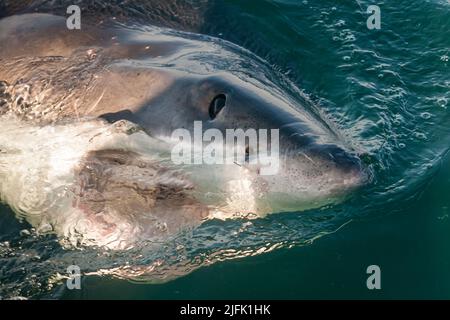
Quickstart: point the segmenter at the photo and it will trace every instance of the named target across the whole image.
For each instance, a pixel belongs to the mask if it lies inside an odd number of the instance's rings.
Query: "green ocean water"
[[[238,254],[232,259],[220,259],[211,264],[202,264],[191,273],[162,284],[132,282],[106,276],[83,276],[82,290],[68,290],[61,286],[48,292],[28,278],[34,271],[34,265],[20,264],[21,255],[38,251],[43,260],[59,251],[60,261],[69,262],[76,258],[61,253],[51,238],[40,245],[30,240],[17,240],[17,252],[0,249],[0,280],[10,291],[20,287],[17,295],[79,299],[237,299],[268,298],[272,299],[349,298],[387,299],[396,298],[450,298],[450,158],[447,154],[450,143],[450,5],[447,0],[334,1],[330,0],[304,1],[235,1],[215,1],[206,14],[202,33],[228,40],[251,51],[267,61],[273,69],[284,74],[306,93],[323,110],[324,116],[332,120],[347,139],[366,152],[365,163],[373,170],[374,180],[343,203],[308,212],[274,215],[255,223],[251,232],[241,234],[221,246],[244,252],[282,243],[279,248],[262,254]],[[27,224],[18,222],[7,207],[0,207],[0,241],[11,241]],[[367,6],[377,4],[381,10],[381,30],[369,30],[366,26]],[[366,268],[370,265],[378,265],[381,270],[381,290],[368,290]],[[224,226],[213,222],[203,228],[200,235]],[[234,222],[229,228],[238,227],[241,222]],[[26,286],[15,286],[20,282],[27,282]],[[43,261],[36,270],[46,265]]]

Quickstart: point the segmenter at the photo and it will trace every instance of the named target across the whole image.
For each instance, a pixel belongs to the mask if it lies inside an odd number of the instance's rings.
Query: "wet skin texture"
[[[168,138],[175,129],[184,128],[193,131],[194,121],[202,121],[203,129],[216,128],[225,134],[225,129],[280,129],[280,170],[276,175],[263,177],[257,171],[249,173],[256,191],[261,191],[277,205],[270,204],[268,211],[282,208],[286,211],[319,205],[342,195],[367,182],[368,176],[358,156],[345,146],[335,131],[325,122],[284,96],[281,89],[274,92],[225,70],[214,69],[211,73],[197,72],[207,61],[198,66],[193,61],[191,66],[176,58],[187,54],[211,49],[209,42],[191,40],[175,36],[154,36],[145,32],[136,36],[132,31],[114,26],[83,25],[83,31],[70,31],[65,28],[65,19],[48,14],[27,14],[0,19],[0,42],[10,44],[0,47],[0,78],[4,85],[4,98],[9,101],[7,111],[26,121],[41,124],[52,124],[64,121],[77,121],[87,118],[101,118],[113,123],[123,119],[138,124],[151,136]],[[161,196],[157,208],[171,208],[177,211],[188,207],[192,221],[199,222],[205,215],[203,205],[183,193],[181,189],[160,186],[151,190],[150,195],[176,190],[176,196]],[[111,167],[111,160],[116,158],[117,152],[113,150],[106,154],[91,153],[85,161],[103,169],[91,171],[82,168],[79,172],[80,176],[102,175],[104,167]],[[122,187],[103,188],[98,185],[84,192],[90,204],[83,200],[77,202],[91,214],[97,212],[93,199],[104,193],[100,198],[106,199],[106,193],[113,194]],[[142,211],[145,206],[150,210],[155,207],[152,201],[136,205],[130,201],[118,210],[124,213]],[[187,216],[183,213],[174,225],[184,225]],[[137,195],[131,188],[121,188],[128,191],[131,199]],[[164,67],[168,60],[177,67]],[[150,171],[159,169],[146,164]],[[120,165],[135,165],[133,161]],[[110,207],[118,207],[112,202]]]

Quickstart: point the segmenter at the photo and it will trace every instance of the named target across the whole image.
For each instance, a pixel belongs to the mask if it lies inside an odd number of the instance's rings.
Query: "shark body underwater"
[[[270,70],[263,61],[245,50],[225,41],[202,35],[160,27],[142,26],[131,28],[121,23],[97,23],[92,19],[82,23],[82,30],[67,30],[65,17],[47,13],[23,13],[0,19],[0,198],[40,232],[54,233],[74,245],[88,245],[118,249],[125,249],[144,239],[160,239],[184,229],[197,226],[208,218],[261,217],[269,213],[309,209],[338,201],[357,187],[367,182],[368,175],[357,154],[343,142],[338,132],[316,112],[305,107],[265,76],[266,70]],[[194,121],[202,121],[203,130],[214,128],[223,133],[228,129],[279,129],[280,166],[277,174],[265,176],[245,165],[176,165],[170,161],[171,134],[181,127],[194,133]]]

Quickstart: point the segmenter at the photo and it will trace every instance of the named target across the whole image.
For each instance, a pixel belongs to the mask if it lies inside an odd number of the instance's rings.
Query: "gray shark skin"
[[[75,234],[89,234],[90,241],[81,243],[125,249],[137,240],[173,234],[184,228],[194,226],[211,217],[219,217],[221,213],[263,216],[268,213],[308,209],[339,201],[347,194],[368,181],[369,176],[358,155],[345,144],[337,131],[313,111],[302,105],[264,76],[266,68],[260,60],[246,51],[219,39],[157,27],[131,28],[124,24],[96,23],[87,19],[80,30],[67,30],[65,18],[50,14],[34,13],[6,17],[0,20],[0,115],[12,117],[22,124],[29,124],[38,132],[47,132],[41,128],[55,127],[74,141],[90,141],[110,129],[137,141],[167,141],[175,129],[184,128],[193,131],[194,121],[202,121],[204,130],[214,128],[224,133],[229,129],[280,129],[280,169],[276,175],[264,176],[249,167],[235,165],[227,169],[204,165],[197,174],[190,175],[165,162],[142,156],[125,142],[118,147],[111,139],[86,151],[69,171],[71,179],[67,203],[60,205],[57,199],[42,207],[18,205],[14,194],[4,186],[0,191],[0,198],[38,227],[50,224],[51,231],[65,237]],[[89,126],[92,136],[85,140],[77,140],[81,135],[71,130],[77,123],[94,123],[106,130],[99,132]],[[251,186],[245,190],[230,191],[224,187],[227,182],[245,178]],[[90,227],[74,227],[74,215],[80,215]],[[60,209],[68,206],[72,214],[59,219]],[[242,63],[250,64],[251,75],[243,71]],[[219,196],[205,199],[208,192],[223,193]],[[39,191],[39,197],[49,199],[49,192]],[[214,176],[222,185],[210,181]],[[219,110],[211,107],[220,102]],[[7,134],[0,129],[0,137]],[[41,150],[51,146],[43,144]],[[36,213],[31,217],[26,211]],[[56,188],[48,187],[51,193]]]

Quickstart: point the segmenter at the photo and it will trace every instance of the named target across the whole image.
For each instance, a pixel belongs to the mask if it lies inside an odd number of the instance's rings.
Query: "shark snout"
[[[317,165],[323,173],[324,175],[328,175],[341,182],[343,187],[356,187],[365,184],[369,179],[368,169],[363,164],[359,155],[336,145],[317,145],[309,149],[310,158],[316,159]]]

